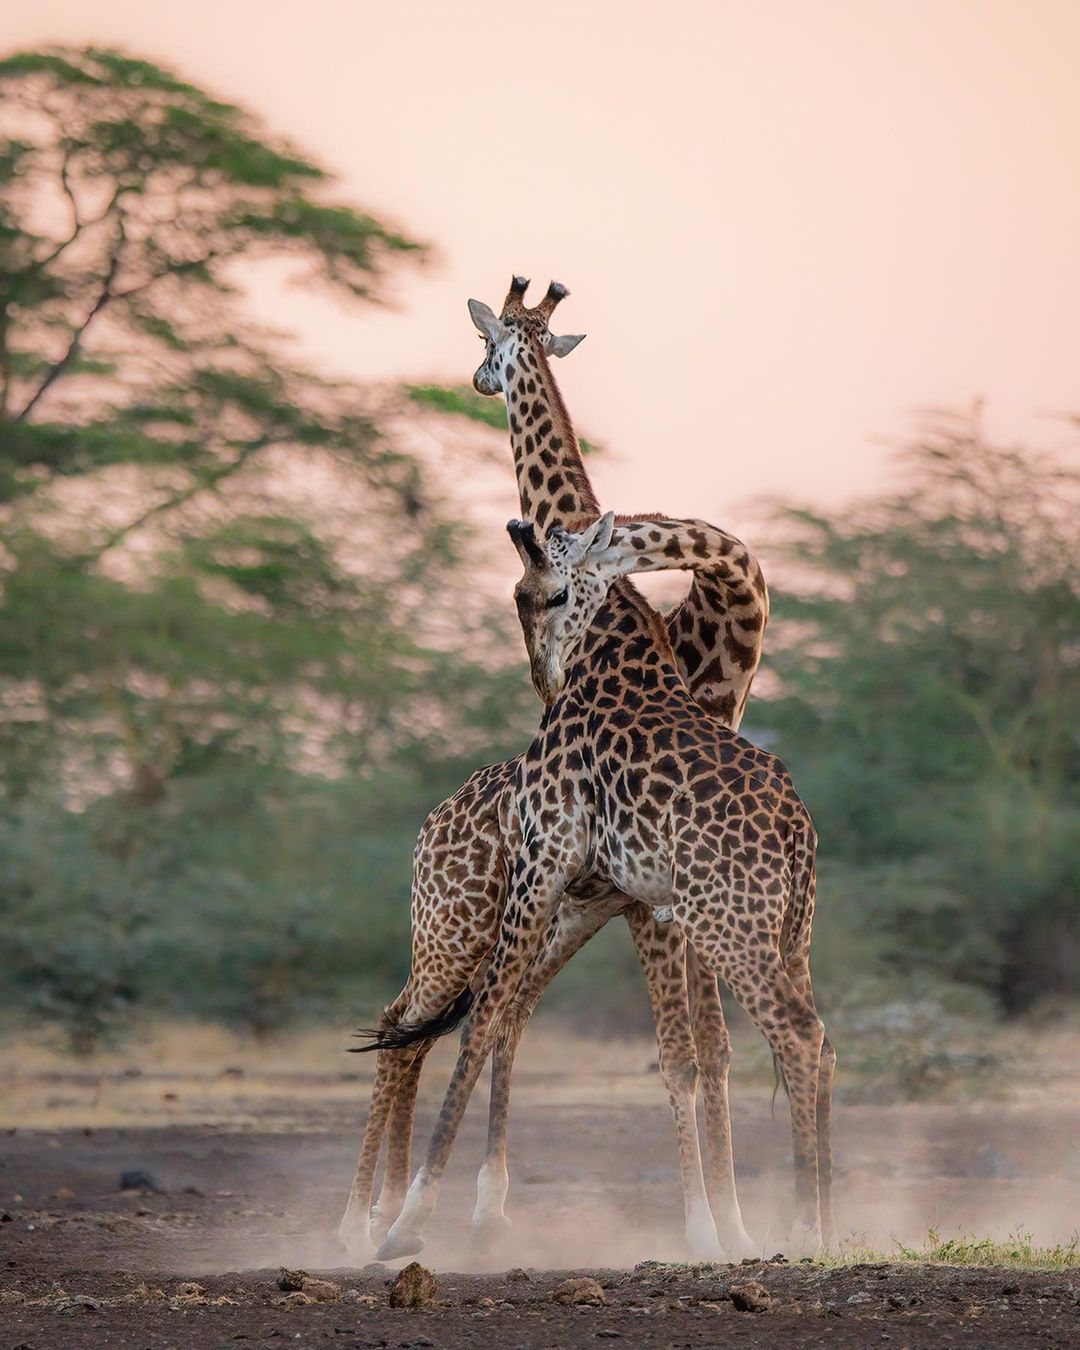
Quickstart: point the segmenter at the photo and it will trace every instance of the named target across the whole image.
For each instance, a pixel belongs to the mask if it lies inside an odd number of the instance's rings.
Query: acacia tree
[[[769,658],[784,691],[768,712],[818,823],[824,858],[852,866],[849,885],[860,890],[862,920],[873,917],[888,935],[891,959],[908,972],[936,967],[954,980],[983,986],[1010,1012],[1020,1011],[1039,995],[1075,993],[1078,781],[1076,632],[1080,629],[1080,598],[1076,585],[1078,479],[1058,460],[989,440],[977,409],[968,414],[934,414],[901,457],[907,485],[836,515],[790,510],[783,515],[788,551],[806,585],[777,595]]]
[[[49,775],[107,782],[119,776],[150,800],[170,775],[218,753],[369,761],[397,738],[417,744],[439,726],[443,685],[480,688],[449,652],[416,636],[439,615],[442,573],[458,559],[456,538],[417,462],[393,443],[364,389],[319,378],[286,358],[284,342],[251,322],[244,291],[261,264],[278,262],[352,303],[377,299],[384,276],[400,260],[423,256],[422,246],[373,216],[332,198],[328,174],[249,116],[155,65],[111,51],[54,49],[0,60],[0,502],[4,576],[0,646],[0,716],[7,787],[16,793]]]

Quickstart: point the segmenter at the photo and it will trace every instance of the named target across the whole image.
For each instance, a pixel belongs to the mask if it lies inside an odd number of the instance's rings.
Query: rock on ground
[[[306,1296],[306,1301],[317,1302],[336,1302],[342,1300],[342,1287],[331,1280],[315,1277],[302,1270],[290,1270],[282,1267],[278,1280],[278,1288],[289,1294],[297,1293]]]
[[[552,1298],[559,1303],[573,1305],[583,1304],[588,1305],[601,1305],[607,1303],[603,1289],[596,1280],[590,1277],[579,1277],[565,1280],[553,1289]]]
[[[399,1273],[392,1286],[389,1298],[390,1306],[396,1308],[411,1308],[428,1306],[436,1300],[437,1284],[434,1274],[414,1260]]]
[[[733,1305],[737,1310],[747,1312],[761,1312],[769,1308],[772,1302],[771,1296],[766,1288],[760,1282],[754,1281],[731,1285],[728,1292]]]

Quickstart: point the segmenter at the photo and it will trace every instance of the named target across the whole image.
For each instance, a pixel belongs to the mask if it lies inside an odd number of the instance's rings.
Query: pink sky
[[[911,409],[987,396],[991,431],[1064,443],[1048,414],[1080,407],[1080,3],[1057,0],[670,0],[666,3],[439,0],[370,4],[357,0],[193,0],[167,5],[131,0],[40,0],[5,13],[2,35],[10,48],[56,41],[118,45],[169,64],[223,96],[246,104],[341,175],[343,193],[439,247],[434,264],[395,285],[394,311],[346,313],[323,297],[269,287],[258,300],[278,322],[302,329],[307,352],[327,369],[367,376],[467,380],[480,354],[464,306],[471,294],[498,305],[512,271],[565,281],[574,293],[557,316],[563,329],[590,335],[557,372],[578,425],[616,452],[595,471],[604,504],[737,521],[739,504],[767,492],[831,502],[882,481],[887,451],[878,441],[902,434]]]

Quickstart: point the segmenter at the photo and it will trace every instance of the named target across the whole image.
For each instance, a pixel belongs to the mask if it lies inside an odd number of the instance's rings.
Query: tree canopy
[[[277,260],[351,304],[376,301],[385,275],[424,248],[374,216],[334,198],[328,172],[245,113],[149,62],[109,51],[56,49],[14,55],[0,63],[0,536],[7,561],[0,644],[2,761],[9,791],[23,792],[52,756],[54,775],[128,784],[153,795],[167,778],[223,753],[358,765],[396,746],[450,734],[442,707],[477,684],[438,632],[452,622],[440,582],[460,558],[458,535],[417,459],[394,442],[369,391],[325,379],[288,358],[284,340],[254,324],[246,298],[254,267]]]
[[[1057,459],[994,443],[984,433],[978,408],[971,414],[935,414],[900,457],[904,486],[842,513],[787,510],[780,518],[789,559],[800,586],[778,594],[768,660],[781,679],[782,695],[752,719],[768,718],[818,821],[824,855],[856,869],[848,878],[864,890],[864,913],[889,931],[891,959],[908,972],[935,966],[955,979],[985,986],[1006,1009],[1020,1010],[1040,994],[1075,993],[1078,810],[1077,805],[1080,596],[1077,588],[1078,478]]]

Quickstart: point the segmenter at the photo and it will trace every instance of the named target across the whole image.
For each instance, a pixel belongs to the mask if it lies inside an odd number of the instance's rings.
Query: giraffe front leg
[[[415,1254],[423,1248],[423,1230],[435,1207],[440,1183],[469,1099],[494,1040],[498,1018],[512,998],[539,945],[554,906],[565,885],[566,869],[542,865],[535,844],[528,855],[520,857],[515,869],[512,899],[507,908],[499,941],[470,1016],[456,1064],[424,1162],[411,1185],[402,1210],[379,1249],[378,1260]]]
[[[492,1242],[510,1225],[504,1208],[509,1186],[507,1158],[507,1135],[512,1071],[517,1050],[525,1028],[546,988],[571,957],[629,902],[627,897],[616,891],[598,901],[582,904],[565,897],[548,929],[541,948],[500,1020],[494,1046],[487,1151],[477,1179],[477,1199],[472,1222],[474,1233],[484,1241]]]

